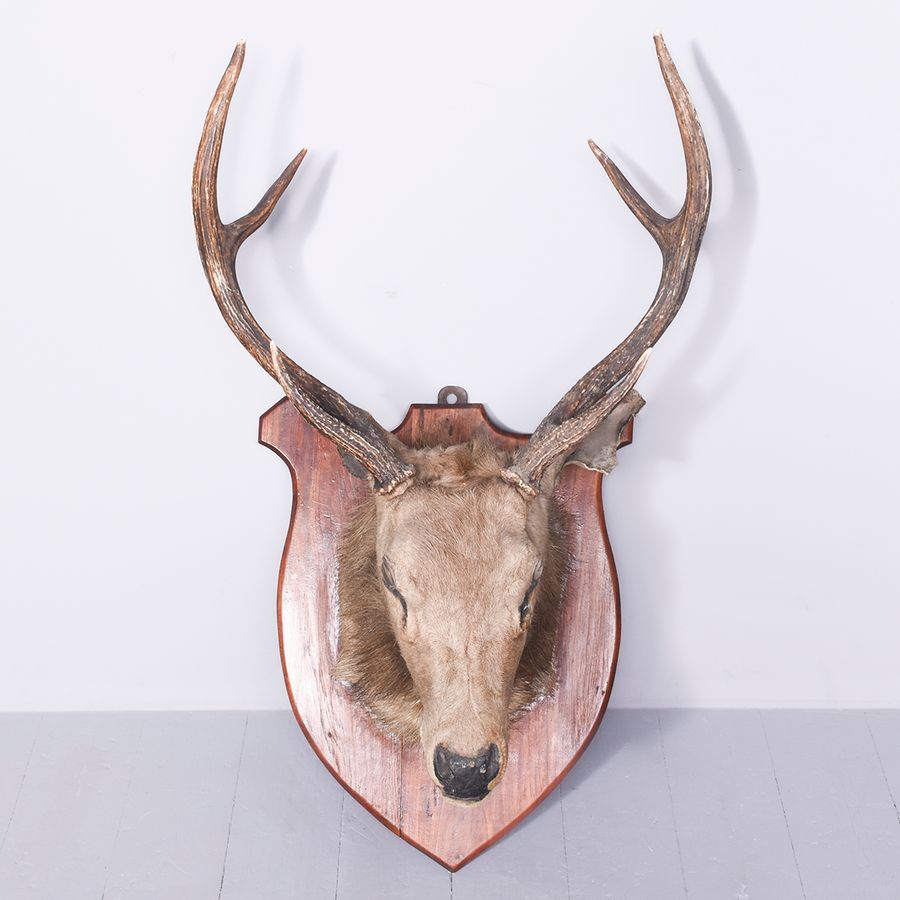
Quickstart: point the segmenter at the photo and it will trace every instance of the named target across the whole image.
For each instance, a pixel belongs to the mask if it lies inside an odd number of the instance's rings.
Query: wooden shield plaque
[[[420,746],[405,746],[382,731],[333,674],[339,641],[337,547],[342,530],[369,491],[368,483],[349,474],[333,444],[311,427],[285,398],[260,417],[260,441],[280,455],[288,465],[293,483],[293,509],[281,566],[278,593],[278,629],[284,677],[296,719],[318,756],[343,787],[389,828],[453,872],[500,838],[556,787],[592,739],[607,705],[615,671],[620,631],[618,587],[601,504],[602,474],[576,466],[566,466],[555,493],[566,523],[568,560],[556,651],[558,682],[555,692],[517,720],[510,731],[507,774],[481,803],[465,807],[446,800],[428,775]],[[510,449],[519,446],[528,436],[508,432],[491,422],[481,404],[412,405],[395,434],[409,446],[453,445],[477,436]],[[630,442],[630,422],[620,444]]]

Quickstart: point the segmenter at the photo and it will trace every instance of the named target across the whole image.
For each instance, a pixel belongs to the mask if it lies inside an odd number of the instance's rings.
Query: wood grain
[[[370,488],[347,472],[333,444],[311,427],[286,399],[260,417],[260,442],[279,453],[290,469],[293,485],[293,507],[280,573],[278,595],[279,640],[286,685],[296,718],[316,753],[345,789],[392,830],[453,872],[483,851],[538,805],[558,784],[586,747],[597,728],[607,704],[615,670],[620,634],[618,588],[602,510],[602,475],[574,466],[564,469],[555,497],[567,519],[568,572],[560,622],[557,660],[559,683],[555,694],[514,723],[509,742],[509,767],[503,780],[481,804],[463,808],[444,799],[428,777],[419,747],[404,747],[378,730],[368,715],[332,677],[338,646],[337,544],[341,531]],[[491,422],[481,404],[413,405],[395,432],[408,445],[422,446],[459,443],[477,435],[504,447],[519,447],[528,437],[506,431]],[[630,424],[621,443],[630,443]]]

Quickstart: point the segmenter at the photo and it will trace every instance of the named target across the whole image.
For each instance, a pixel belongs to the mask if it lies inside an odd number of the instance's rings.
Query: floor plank
[[[37,737],[41,715],[34,713],[11,713],[0,716],[0,853],[14,814]]]
[[[557,789],[523,822],[499,842],[453,875],[453,900],[481,900],[486,897],[511,898],[518,900],[559,900],[568,896],[568,874],[566,864],[565,836],[559,788]]]
[[[900,826],[864,712],[798,711],[764,712],[763,720],[804,889],[808,898],[897,898],[900,894]]]
[[[874,711],[866,712],[866,722],[875,745],[879,761],[892,802],[900,822],[900,711],[892,710],[890,711]]]
[[[358,803],[348,795],[344,799],[341,831],[339,841],[339,866],[337,886],[334,895],[337,900],[358,900],[362,898],[390,898],[394,900],[448,900],[450,896],[450,873],[382,825]]]
[[[688,896],[692,898],[777,898],[788,900],[804,896],[758,711],[702,711],[670,710],[661,712],[662,739]]]
[[[291,712],[256,712],[249,715],[220,900],[279,900],[283,898],[333,898],[337,881],[338,849],[344,791],[318,760],[300,730]]]
[[[0,897],[35,900],[98,900],[102,894],[105,875],[138,751],[144,716],[133,714],[78,714],[46,715],[42,721],[9,828],[0,853]]]
[[[685,897],[684,879],[677,842],[656,711],[615,710],[608,712],[597,736],[562,786],[562,807],[565,825],[570,898],[632,898],[662,900]]]
[[[126,804],[122,813],[102,900],[159,900],[216,900],[220,889],[246,720],[245,713],[155,713],[144,716],[144,732],[140,754],[132,772]]]

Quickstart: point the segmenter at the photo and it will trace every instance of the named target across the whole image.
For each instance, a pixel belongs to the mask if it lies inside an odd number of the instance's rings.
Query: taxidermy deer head
[[[613,465],[620,432],[644,403],[634,388],[652,348],[676,315],[686,295],[708,217],[711,194],[710,162],[697,114],[660,35],[654,37],[661,70],[675,110],[687,165],[687,193],[680,213],[668,219],[651,208],[598,146],[588,144],[628,207],[659,245],[663,259],[661,280],[652,305],[630,334],[564,395],[517,454],[503,453],[482,442],[446,447],[407,447],[360,409],[288,358],[257,323],[244,300],[234,269],[238,247],[267,219],[306,155],[302,149],[250,213],[225,226],[218,214],[216,179],[226,117],[244,57],[244,44],[238,44],[206,116],[193,174],[193,204],[197,238],[205,272],[221,313],[240,342],[277,382],[300,413],[339,450],[349,470],[369,480],[372,493],[346,528],[339,554],[340,646],[336,677],[346,680],[378,721],[402,739],[420,739],[430,775],[446,796],[466,803],[483,799],[505,773],[510,719],[553,688],[553,649],[557,606],[564,566],[563,536],[555,519],[552,494],[563,465],[571,461],[607,472]]]

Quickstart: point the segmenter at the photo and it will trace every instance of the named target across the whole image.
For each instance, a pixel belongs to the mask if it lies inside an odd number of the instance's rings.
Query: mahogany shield
[[[555,692],[518,719],[510,729],[508,766],[505,776],[483,802],[465,808],[444,798],[428,776],[420,746],[404,746],[382,731],[333,676],[339,642],[337,548],[341,531],[370,489],[366,482],[349,475],[334,444],[310,426],[286,398],[260,417],[260,442],[280,455],[288,465],[293,482],[293,508],[281,565],[278,592],[278,631],[285,682],[296,719],[318,756],[343,787],[389,828],[453,872],[497,840],[539,804],[559,783],[592,739],[608,703],[616,666],[620,629],[618,587],[602,509],[602,474],[576,466],[565,467],[555,493],[566,523],[567,570],[557,638],[558,683]],[[504,447],[517,448],[528,436],[507,432],[491,421],[480,403],[413,405],[395,432],[408,446],[453,445],[477,436]],[[628,424],[620,445],[630,442],[632,425]]]

